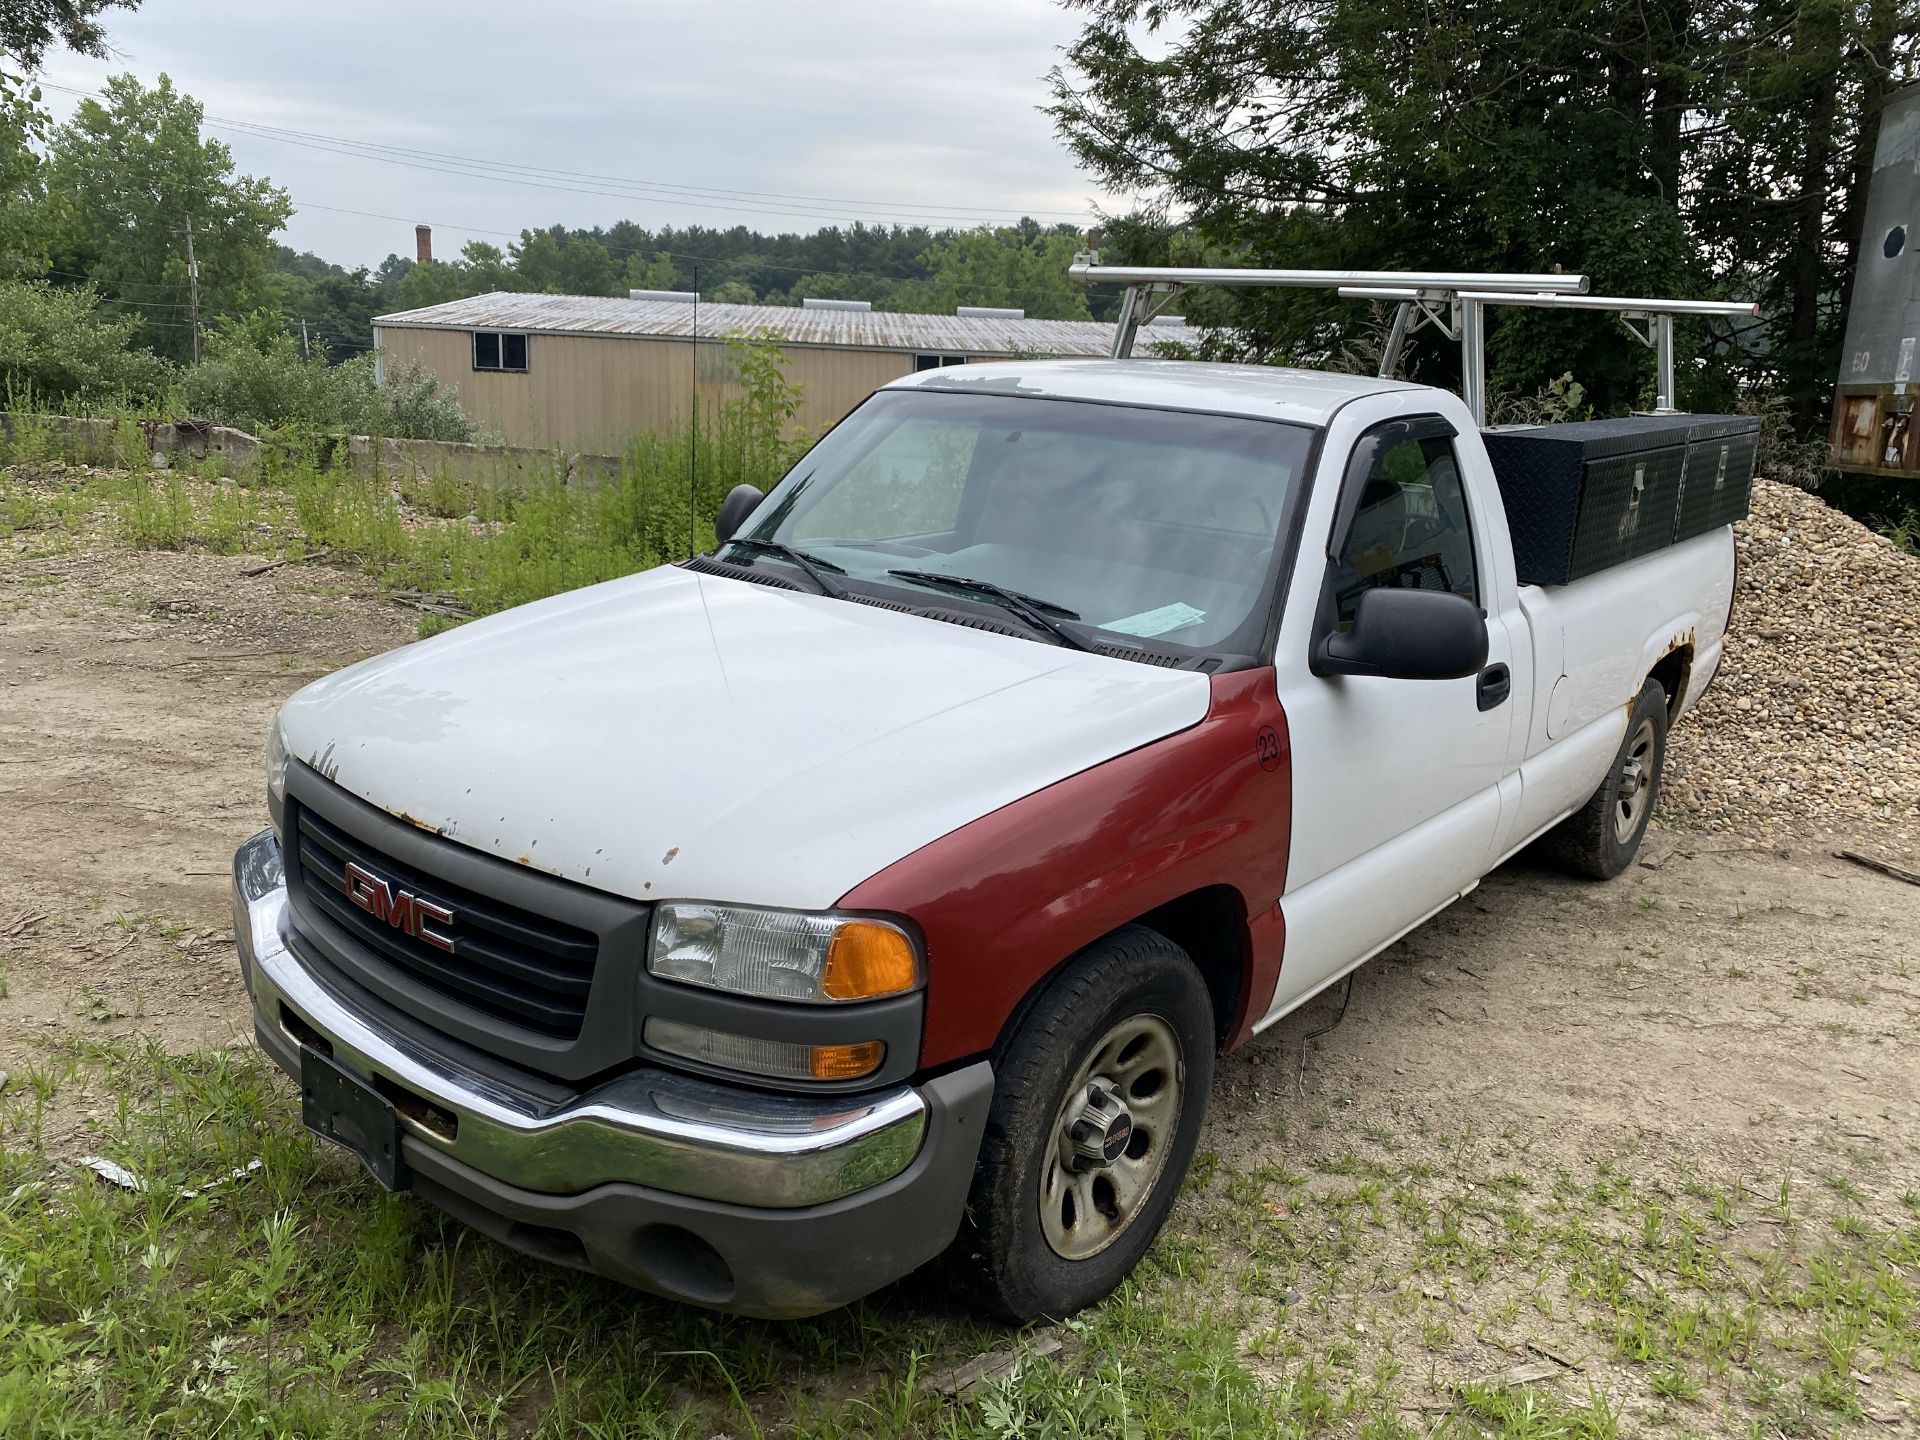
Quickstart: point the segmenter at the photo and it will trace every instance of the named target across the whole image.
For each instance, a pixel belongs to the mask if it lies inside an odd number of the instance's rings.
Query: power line
[[[208,116],[207,121],[272,138],[283,137],[340,145],[413,159],[472,166],[514,174],[595,182],[616,187],[730,201],[771,201],[792,202],[885,214],[922,212],[937,216],[975,216],[983,218],[1037,218],[1051,215],[1067,221],[1084,218],[1084,211],[1067,211],[855,200],[844,198],[693,185],[569,170],[410,148],[230,119]]]
[[[315,209],[358,216],[365,218],[377,218],[407,225],[418,223],[417,217],[405,217],[304,201],[295,198],[292,202],[298,209]],[[434,228],[466,233],[491,235],[516,240],[520,238],[522,232],[511,232],[439,221],[427,221]]]
[[[491,170],[587,179],[608,179],[624,185],[687,191],[711,189],[714,194],[743,198],[763,193],[703,187],[670,186],[665,182],[635,181],[449,155],[221,118],[202,113],[204,123],[358,159],[378,161],[433,172],[558,191],[744,213],[785,213],[829,220],[846,220],[842,214],[805,210],[790,206],[743,206],[663,199],[656,195],[549,183]],[[697,256],[685,251],[668,251],[688,259],[718,265],[737,263],[795,275],[828,274],[851,278],[871,278],[908,283],[929,279],[926,275],[781,264],[744,257]],[[1044,292],[962,284],[955,291],[975,298],[1032,299]],[[402,224],[417,223],[404,217],[293,199],[294,206],[383,219]],[[524,234],[438,221],[423,222],[454,231],[517,239]],[[468,170],[397,158],[379,151],[449,160],[490,169]],[[1032,217],[1048,214],[1066,216],[1066,212],[976,210],[972,214]],[[43,88],[97,100],[98,92],[43,82]],[[765,193],[773,200],[818,198]],[[930,221],[918,220],[905,228],[930,228]],[[968,207],[954,207],[953,214],[965,213]],[[847,202],[856,207],[866,202]]]
[[[648,201],[685,208],[840,219],[862,213],[885,219],[917,214],[915,225],[1051,216],[1066,220],[1084,219],[1084,212],[928,205],[906,202],[883,202],[702,186],[571,171],[397,146],[204,114],[203,122],[213,127],[282,143],[432,172],[566,192]],[[96,92],[44,82],[42,87],[92,99],[102,98]],[[556,181],[587,181],[586,186]],[[833,206],[828,212],[812,207]]]
[[[427,172],[557,192],[626,200],[703,211],[721,211],[746,214],[774,214],[792,217],[846,221],[853,211],[804,208],[778,203],[738,205],[705,200],[672,198],[636,190],[559,183],[507,173],[411,160],[354,148],[253,131],[243,125],[206,118],[209,127],[262,137],[280,143]],[[932,216],[915,222],[924,226]]]
[[[178,294],[182,287],[177,284],[154,282],[104,282],[100,277],[79,272],[71,272],[50,268],[40,273],[47,275],[56,275],[65,278],[88,282],[98,286],[111,283],[116,291],[122,288],[145,291]],[[161,302],[146,302],[122,301],[129,304]],[[179,302],[172,302],[182,308],[186,308]]]

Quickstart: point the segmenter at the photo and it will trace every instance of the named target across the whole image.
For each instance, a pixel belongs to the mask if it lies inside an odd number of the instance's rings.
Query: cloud
[[[529,5],[339,1],[327,6],[260,5],[257,0],[158,0],[132,15],[109,16],[115,56],[104,64],[67,56],[52,61],[48,79],[92,89],[109,73],[129,69],[149,84],[163,69],[206,106],[211,129],[233,148],[240,169],[269,176],[305,204],[283,238],[342,263],[375,263],[389,252],[411,253],[411,222],[434,223],[456,245],[471,232],[612,222],[810,230],[822,224],[1085,218],[1102,198],[1052,136],[1043,78],[1076,29],[1070,14],[1042,0],[840,0],[806,7],[772,0],[710,0],[696,7],[648,0]],[[575,193],[616,188],[608,181],[552,175],[539,187],[442,172],[461,168],[456,160],[414,157],[421,169],[330,153],[321,139],[271,138],[211,124],[212,118],[575,173],[728,191],[708,198]]]

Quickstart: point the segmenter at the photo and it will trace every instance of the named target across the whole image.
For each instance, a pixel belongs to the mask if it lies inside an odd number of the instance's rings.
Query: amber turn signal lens
[[[813,1078],[820,1080],[840,1080],[857,1078],[871,1073],[879,1067],[885,1055],[885,1044],[879,1040],[856,1043],[813,1047],[811,1051],[811,1069]]]
[[[901,931],[887,924],[855,920],[844,924],[833,934],[821,979],[821,993],[829,999],[841,1001],[876,998],[910,990],[917,981],[917,965],[913,945]]]

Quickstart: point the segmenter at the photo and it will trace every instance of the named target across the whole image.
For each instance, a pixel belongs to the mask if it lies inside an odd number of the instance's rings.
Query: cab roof
[[[891,382],[885,389],[927,389],[963,393],[1019,395],[1222,413],[1322,427],[1348,401],[1367,395],[1427,388],[1375,377],[1269,366],[1144,359],[1075,359],[1071,360],[983,362],[925,370]]]

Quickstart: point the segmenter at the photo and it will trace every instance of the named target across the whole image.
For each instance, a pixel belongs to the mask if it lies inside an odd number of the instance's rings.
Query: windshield
[[[747,537],[790,546],[844,574],[845,581],[885,584],[894,597],[927,604],[997,603],[987,587],[1011,591],[1056,622],[1173,649],[1257,651],[1286,511],[1313,437],[1306,428],[1259,420],[1012,396],[907,390],[880,392],[820,442],[774,491]],[[983,583],[968,589],[942,585],[936,577]]]

